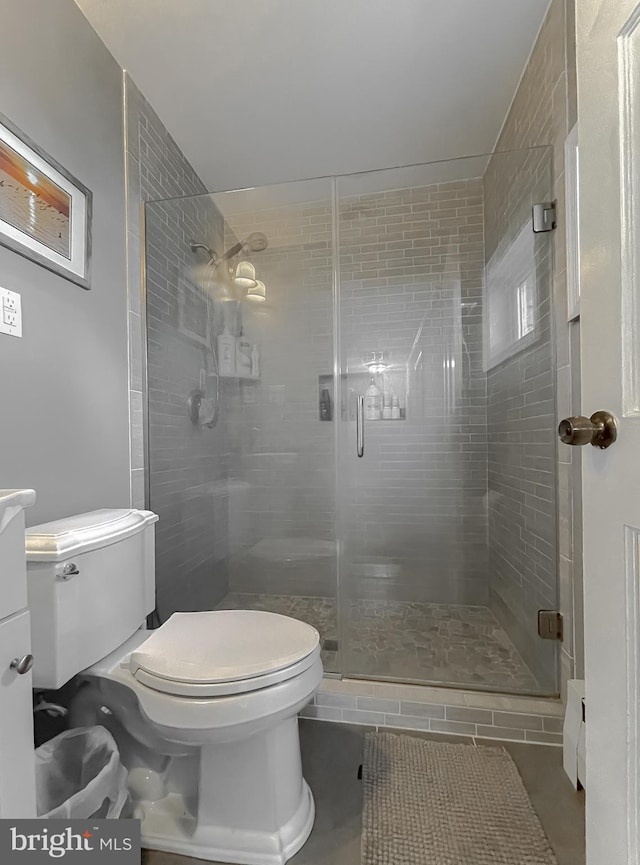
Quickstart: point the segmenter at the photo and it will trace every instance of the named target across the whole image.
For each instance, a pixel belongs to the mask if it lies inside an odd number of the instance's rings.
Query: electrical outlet
[[[1,287],[0,288],[0,309],[2,314],[0,316],[0,333],[5,333],[17,337],[22,337],[22,325],[21,302],[20,294]]]

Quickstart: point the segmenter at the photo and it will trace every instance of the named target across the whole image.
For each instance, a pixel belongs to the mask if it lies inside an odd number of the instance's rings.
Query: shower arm
[[[227,261],[234,257],[243,251],[248,245],[246,241],[242,241],[237,243],[228,250],[220,257],[217,259],[216,263]]]
[[[223,262],[228,261],[245,250],[253,252],[260,252],[267,248],[268,244],[267,237],[261,232],[253,232],[245,239],[236,243],[220,256],[210,247],[203,243],[191,241],[189,245],[192,252],[202,250],[206,252],[209,257],[209,262],[215,266],[217,266]]]

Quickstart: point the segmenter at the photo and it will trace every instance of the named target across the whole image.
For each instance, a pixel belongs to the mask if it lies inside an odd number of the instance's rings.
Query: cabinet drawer
[[[22,675],[9,667],[15,658],[22,658],[30,652],[30,623],[28,610],[0,621],[0,818],[35,817],[35,783],[32,696],[32,673],[28,672]]]

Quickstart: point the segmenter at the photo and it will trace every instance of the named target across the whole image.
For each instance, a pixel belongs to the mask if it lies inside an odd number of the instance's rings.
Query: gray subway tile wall
[[[230,434],[223,422],[215,431],[192,426],[185,403],[190,392],[199,386],[200,370],[211,367],[211,353],[202,334],[189,329],[188,312],[202,313],[202,299],[195,267],[198,263],[189,249],[189,241],[205,239],[212,244],[223,223],[199,178],[146,100],[125,72],[128,224],[128,277],[129,281],[132,505],[145,507],[145,485],[150,490],[147,504],[161,516],[156,528],[156,576],[159,614],[164,618],[177,610],[210,609],[226,592],[227,509],[226,495],[228,451],[232,449]],[[148,398],[149,442],[143,440],[143,398]],[[144,368],[144,346],[142,296],[146,299],[146,334],[147,364]],[[145,249],[146,286],[141,285],[143,245]],[[148,375],[148,390],[143,392],[143,375]],[[149,460],[145,467],[144,446],[148,446]],[[163,199],[178,199],[159,203]]]
[[[550,377],[556,380],[556,396],[548,406],[555,427],[559,417],[583,413],[580,406],[579,321],[567,323],[566,230],[564,199],[564,142],[576,118],[575,57],[574,0],[552,0],[495,148],[498,153],[494,167],[504,160],[507,152],[547,144],[553,149],[552,174],[549,196],[557,201],[557,227],[551,239],[553,276],[550,309],[555,370]],[[560,576],[559,593],[545,592],[558,606],[565,619],[565,635],[560,647],[560,693],[565,694],[567,679],[583,674],[580,588],[582,573],[580,530],[581,522],[580,455],[575,448],[559,446],[551,458],[558,480],[556,499],[557,509]],[[519,174],[491,176],[490,163],[485,179],[485,200],[509,201],[511,183],[516,191],[522,188],[522,178]],[[529,592],[527,622],[533,609]],[[557,567],[554,554],[554,581]],[[551,447],[548,442],[545,448],[550,455]]]
[[[552,0],[506,119],[495,149],[504,152],[541,145],[550,145],[553,149],[553,184],[550,196],[558,202],[558,221],[551,241],[553,248],[553,286],[552,307],[557,399],[552,409],[558,419],[567,415],[583,413],[580,404],[579,321],[567,323],[566,268],[566,230],[564,200],[564,142],[576,117],[574,0]],[[565,636],[560,648],[560,691],[565,695],[566,681],[576,675],[583,676],[580,585],[582,573],[580,529],[581,525],[580,454],[573,448],[561,446],[557,448],[556,467],[558,482],[557,500],[561,577],[557,602],[565,620]]]
[[[363,362],[375,352],[389,368],[372,376],[380,391],[397,390],[405,420],[366,422],[365,458],[354,461],[354,425],[344,425],[340,460],[345,460],[343,526],[348,592],[350,597],[438,603],[483,604],[488,600],[486,526],[487,447],[486,430],[486,379],[482,366],[483,210],[481,178],[473,178],[339,198],[338,209],[340,256],[340,324],[344,398],[352,416],[354,393],[364,393],[372,377]]]
[[[361,723],[365,725],[435,732],[502,740],[535,742],[539,744],[560,746],[562,742],[563,708],[560,699],[544,699],[521,696],[509,697],[455,689],[350,680],[324,679],[312,702],[302,710],[301,715],[308,718],[341,722]],[[389,706],[384,712],[373,710],[377,706]]]
[[[537,617],[539,609],[554,609],[557,603],[556,526],[556,451],[554,421],[555,395],[551,323],[552,253],[549,234],[534,235],[536,291],[531,344],[490,369],[487,376],[489,527],[489,575],[492,610],[546,691],[552,693],[556,686],[555,644],[540,640],[537,633]],[[532,202],[549,200],[552,191],[551,148],[540,148],[493,155],[484,176],[485,226],[485,261],[503,258],[522,230],[530,225]]]

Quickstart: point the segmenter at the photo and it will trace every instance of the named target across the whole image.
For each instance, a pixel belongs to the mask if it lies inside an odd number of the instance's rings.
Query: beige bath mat
[[[558,865],[513,761],[503,748],[443,743],[387,733],[370,733],[366,736],[363,769],[363,812],[362,865]]]

